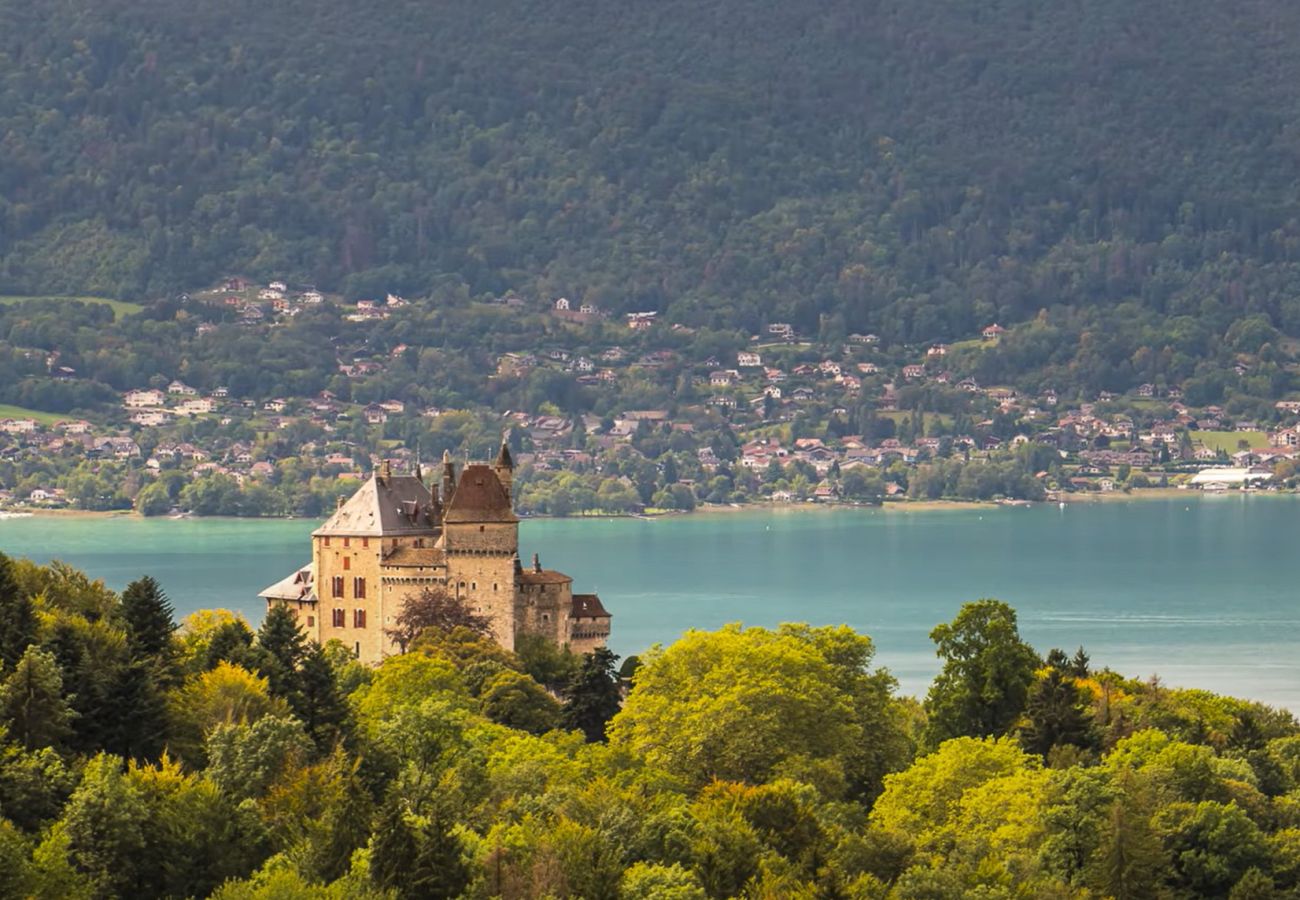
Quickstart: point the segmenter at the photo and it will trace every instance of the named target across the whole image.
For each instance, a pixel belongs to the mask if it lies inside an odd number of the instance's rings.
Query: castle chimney
[[[507,438],[503,436],[499,451],[493,466],[494,471],[506,494],[512,501],[513,461],[508,445]]]
[[[441,490],[442,503],[445,508],[450,506],[455,487],[455,472],[454,463],[451,458],[449,450],[444,450],[443,459],[443,468]]]
[[[389,459],[384,459],[381,464],[378,476],[378,481],[387,487],[391,480],[391,467]]]
[[[345,499],[343,495],[338,495],[336,498],[336,510],[341,509],[345,503]]]
[[[538,553],[533,553],[533,569],[535,573],[540,573],[542,570]]]

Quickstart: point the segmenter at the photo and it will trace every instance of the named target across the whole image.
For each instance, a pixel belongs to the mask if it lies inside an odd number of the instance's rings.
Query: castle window
[[[354,642],[354,657],[359,657],[360,653],[360,646],[359,642]]]
[[[368,548],[369,544],[368,541],[368,537],[363,537],[362,540],[362,544],[363,548]]]
[[[477,590],[477,583],[475,582],[471,582],[471,590]]]
[[[345,610],[336,608],[332,610],[332,623],[334,628],[341,628],[345,627]]]
[[[485,531],[485,526],[480,524],[479,529],[480,533]]]
[[[344,557],[342,561],[343,563],[343,568],[345,571],[350,570],[350,557]]]
[[[494,592],[498,591],[498,584],[494,582],[492,589]]]
[[[334,598],[342,598],[344,595],[344,580],[343,576],[333,576],[331,588],[332,586],[331,596]]]
[[[366,579],[363,577],[354,577],[354,597],[357,599],[365,599],[366,595]]]
[[[344,548],[348,548],[350,545],[350,537],[344,537],[343,544]]]
[[[355,609],[353,618],[354,620],[353,625],[357,628],[362,628],[366,627],[366,611],[362,609]]]
[[[315,627],[315,617],[310,615],[307,618],[307,623],[308,627]]]
[[[417,548],[424,548],[424,542],[423,538],[416,538],[414,541],[414,546]]]
[[[542,614],[542,621],[545,622],[549,622],[549,614]]]
[[[330,547],[330,537],[326,535],[323,539],[323,547]]]

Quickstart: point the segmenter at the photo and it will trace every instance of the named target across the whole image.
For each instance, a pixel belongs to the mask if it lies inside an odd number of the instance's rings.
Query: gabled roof
[[[444,517],[446,523],[513,523],[518,521],[513,512],[511,500],[493,468],[485,464],[478,463],[465,466]]]
[[[572,596],[571,617],[576,618],[609,618],[610,614],[606,610],[596,594],[576,594]]]
[[[312,568],[309,564],[260,592],[259,596],[265,599],[286,600],[295,600],[316,599],[312,596],[313,582]]]
[[[431,517],[432,496],[422,482],[413,476],[386,476],[373,475],[319,528],[313,532],[313,536],[391,536],[434,533],[434,523]]]

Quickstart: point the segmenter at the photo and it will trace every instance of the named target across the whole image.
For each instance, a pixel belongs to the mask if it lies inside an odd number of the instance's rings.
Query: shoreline
[[[700,515],[720,515],[767,510],[784,512],[809,510],[826,511],[844,511],[848,510],[895,513],[979,510],[1001,508],[1026,508],[1057,503],[1070,504],[1112,503],[1176,498],[1182,496],[1203,496],[1206,492],[1169,487],[1161,488],[1153,487],[1122,491],[1064,494],[1040,501],[954,500],[890,500],[878,505],[838,501],[757,501],[729,504],[702,504],[691,510],[657,510],[653,512],[555,516],[547,514],[520,515],[521,520],[547,519],[566,520],[635,518],[640,519],[659,519]],[[166,521],[222,520],[243,521],[273,521],[303,518],[299,516],[143,516],[133,510],[89,510],[16,507],[0,510],[0,519],[21,517],[107,519],[124,518]],[[1250,496],[1297,496],[1295,491],[1229,491],[1209,495],[1217,497]]]

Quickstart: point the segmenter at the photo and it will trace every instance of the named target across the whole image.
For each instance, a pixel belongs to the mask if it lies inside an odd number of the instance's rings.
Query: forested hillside
[[[72,0],[58,9],[0,0],[0,293],[93,292],[138,299],[205,284],[226,273],[285,278],[361,296],[392,289],[414,295],[527,293],[580,296],[611,310],[656,309],[688,323],[756,328],[764,319],[878,332],[892,340],[947,339],[1063,304],[1093,308],[1135,301],[1154,315],[1195,315],[1221,335],[1234,318],[1261,312],[1287,334],[1300,332],[1296,162],[1300,97],[1300,8],[1280,0],[1056,3],[893,0],[607,3],[240,0],[205,6],[166,0]]]

